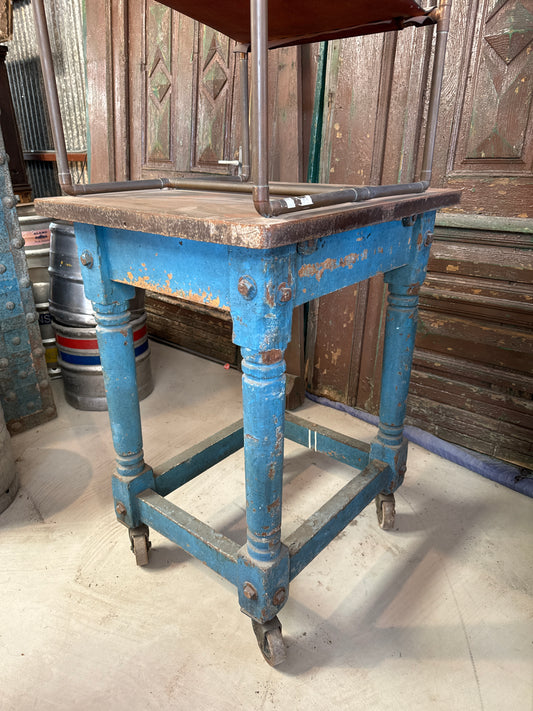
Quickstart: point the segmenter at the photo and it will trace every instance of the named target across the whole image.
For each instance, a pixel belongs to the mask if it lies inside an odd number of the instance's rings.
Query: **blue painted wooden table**
[[[127,526],[138,563],[148,563],[148,527],[152,527],[236,585],[241,610],[250,616],[263,655],[273,665],[285,658],[278,613],[288,599],[290,581],[370,502],[376,498],[381,525],[390,527],[394,514],[393,493],[402,482],[406,468],[407,446],[402,434],[415,336],[419,285],[424,281],[436,210],[458,202],[458,192],[432,189],[424,194],[316,210],[270,219],[257,216],[248,195],[177,191],[150,191],[38,200],[37,211],[45,216],[74,221],[86,293],[94,307],[117,466],[113,486],[117,517]],[[242,348],[243,420],[181,454],[166,471],[155,472],[143,459],[140,413],[135,378],[135,360],[127,307],[135,286],[227,309],[233,318],[233,341]],[[384,350],[379,429],[370,445],[312,425],[284,411],[285,396],[284,353],[290,338],[293,307],[370,277],[383,272],[389,289]],[[242,547],[166,500],[165,496],[243,446],[245,459],[247,543]],[[355,467],[353,479],[283,542],[281,536],[283,456],[284,436]]]

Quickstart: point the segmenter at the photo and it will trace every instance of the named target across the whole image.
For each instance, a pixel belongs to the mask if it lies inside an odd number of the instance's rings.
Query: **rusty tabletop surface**
[[[141,232],[158,234],[183,239],[232,245],[253,249],[267,249],[323,237],[374,224],[393,221],[430,211],[451,206],[459,202],[460,191],[432,189],[420,194],[376,199],[363,202],[299,212],[274,218],[264,218],[258,215],[253,206],[251,195],[222,192],[164,189],[91,195],[44,198],[34,201],[37,214],[51,218]]]

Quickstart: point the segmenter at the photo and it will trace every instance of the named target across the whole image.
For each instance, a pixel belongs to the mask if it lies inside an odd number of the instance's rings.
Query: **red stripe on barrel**
[[[58,345],[63,346],[67,348],[89,350],[98,350],[98,346],[97,339],[75,339],[63,336],[59,333],[56,333],[56,341]],[[146,325],[144,325],[133,333],[133,341],[135,342],[145,337],[147,333],[147,329]]]

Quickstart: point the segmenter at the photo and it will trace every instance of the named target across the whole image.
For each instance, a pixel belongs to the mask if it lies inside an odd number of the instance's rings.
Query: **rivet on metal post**
[[[282,304],[290,301],[292,297],[292,289],[284,282],[278,287],[279,300]]]
[[[285,600],[286,596],[286,592],[285,588],[281,587],[283,588],[278,589],[274,595],[272,600],[273,604],[277,606],[282,604]]]
[[[245,582],[243,586],[243,593],[246,598],[251,600],[255,600],[258,598],[258,594],[256,588],[249,582]]]
[[[81,255],[80,257],[80,261],[82,265],[88,268],[92,268],[94,261],[92,254],[88,250],[84,250]]]
[[[127,510],[125,506],[122,502],[118,502],[115,508],[117,515],[121,516],[125,515]]]
[[[433,241],[434,235],[432,232],[428,232],[426,238],[425,242],[425,246],[429,246],[431,245]]]
[[[238,284],[238,292],[242,295],[244,299],[251,300],[256,297],[257,291],[257,287],[255,282],[253,278],[249,276],[245,275],[240,278]]]

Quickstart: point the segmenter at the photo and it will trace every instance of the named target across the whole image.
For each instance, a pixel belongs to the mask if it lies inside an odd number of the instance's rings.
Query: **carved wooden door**
[[[408,414],[411,422],[450,441],[533,468],[533,331],[532,186],[533,4],[530,0],[454,0],[432,185],[463,188],[462,203],[453,215],[439,214],[427,281],[421,291],[421,307]],[[428,78],[427,68],[432,48],[426,32],[404,31],[396,37],[370,37],[347,41],[330,47],[321,179],[339,183],[402,182],[413,179],[420,157],[417,148],[424,131],[425,107],[422,97]],[[379,376],[383,331],[383,285],[379,278],[320,300],[312,386],[315,392],[376,413],[379,402]],[[345,159],[350,149],[353,161]]]
[[[134,177],[144,177],[181,172],[227,173],[228,168],[219,165],[218,161],[232,159],[238,152],[238,136],[235,132],[236,88],[235,58],[232,42],[225,36],[184,16],[153,0],[136,0],[130,3],[129,19],[130,25],[131,155],[130,162]]]
[[[205,173],[226,174],[237,169],[218,164],[220,160],[238,160],[241,138],[240,80],[233,40],[152,0],[131,0],[128,4],[129,114],[129,174],[133,178]],[[232,329],[229,314],[153,293],[146,299],[151,333],[199,353],[237,364],[239,360],[238,350],[232,343]],[[302,173],[300,130],[299,52],[295,49],[281,49],[271,56],[270,102],[271,122],[271,175],[273,179],[298,180]],[[299,346],[290,358],[292,371],[295,375],[300,369]],[[298,334],[303,327],[297,317]]]

